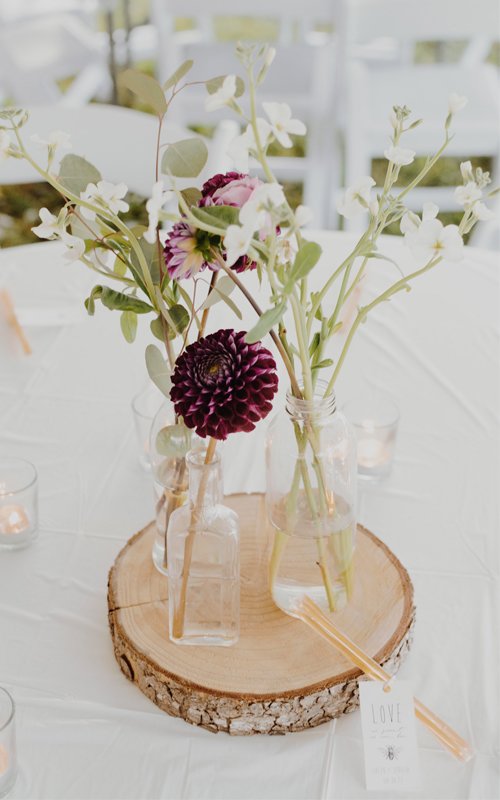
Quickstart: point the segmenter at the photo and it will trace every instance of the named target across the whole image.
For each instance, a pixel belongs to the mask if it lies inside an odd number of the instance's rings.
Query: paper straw
[[[341,652],[353,663],[372,679],[387,682],[393,677],[355,643],[333,625],[331,621],[309,597],[304,596],[296,608],[296,615]],[[466,762],[472,758],[474,754],[472,747],[451,728],[418,700],[414,697],[415,713],[417,717],[457,759]]]
[[[8,322],[10,324],[21,343],[23,350],[26,355],[31,355],[32,350],[22,327],[20,324],[15,312],[14,304],[9,293],[5,288],[0,291],[0,296],[3,302],[5,309]]]

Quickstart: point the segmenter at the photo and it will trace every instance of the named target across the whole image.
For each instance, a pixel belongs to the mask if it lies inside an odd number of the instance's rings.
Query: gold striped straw
[[[294,614],[325,639],[365,673],[369,677],[386,683],[390,681],[392,676],[358,646],[338,629],[311,598],[304,596],[294,610]],[[417,717],[457,759],[466,763],[474,756],[474,752],[469,743],[459,736],[456,732],[421,703],[418,699],[414,698],[415,713]]]
[[[10,324],[21,343],[23,350],[26,355],[31,355],[32,350],[28,340],[15,312],[14,304],[9,293],[5,288],[0,291],[0,297],[4,305],[8,323]]]

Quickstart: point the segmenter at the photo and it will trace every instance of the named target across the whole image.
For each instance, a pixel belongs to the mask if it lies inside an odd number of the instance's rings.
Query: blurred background
[[[338,218],[334,204],[342,188],[371,173],[381,186],[386,162],[382,155],[391,132],[389,117],[393,104],[409,106],[426,123],[409,133],[403,145],[417,151],[417,160],[401,170],[401,181],[406,183],[441,142],[450,93],[468,96],[469,102],[455,119],[455,136],[442,160],[413,195],[413,208],[420,210],[424,201],[438,202],[442,222],[455,222],[461,217],[452,189],[461,182],[459,163],[467,159],[489,171],[498,183],[500,26],[497,0],[318,0],[121,0],[0,0],[0,106],[45,107],[53,129],[61,128],[70,108],[77,119],[89,105],[128,106],[146,114],[130,94],[119,91],[119,73],[131,65],[163,81],[188,57],[196,62],[188,80],[242,72],[233,50],[237,41],[273,42],[278,52],[259,98],[290,103],[294,115],[308,124],[308,136],[297,139],[290,150],[273,149],[273,167],[279,180],[285,184],[294,206],[304,201],[314,212],[314,228],[336,229],[349,224]],[[0,168],[0,246],[7,247],[37,240],[31,231],[41,206],[58,209],[58,195],[49,187]],[[238,133],[237,123],[224,122],[232,114],[226,109],[209,115],[204,109],[205,87],[194,85],[179,95],[169,109],[169,121],[197,131],[219,146]],[[136,158],[153,163],[154,153],[142,153],[140,134],[132,142],[122,117],[116,116],[114,132],[102,121],[99,135],[126,161]],[[498,244],[499,219],[478,224],[472,244],[492,248]],[[129,216],[145,220],[144,196],[131,195]],[[96,164],[108,178],[105,161]],[[221,156],[221,169],[230,166]],[[148,174],[145,187],[153,182]]]

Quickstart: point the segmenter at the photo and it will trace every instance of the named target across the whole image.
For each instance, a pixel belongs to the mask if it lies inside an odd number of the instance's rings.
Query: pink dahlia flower
[[[256,423],[271,411],[273,398],[277,390],[278,380],[275,361],[271,353],[259,342],[248,345],[245,341],[245,332],[237,332],[231,329],[222,329],[188,346],[184,352],[177,360],[172,376],[172,386],[170,394],[177,415],[182,417],[186,426],[195,430],[200,437],[208,436],[221,440],[225,440],[230,433],[253,430]]]
[[[186,221],[180,221],[175,224],[169,234],[164,246],[164,254],[165,264],[170,276],[177,280],[195,276],[201,271],[207,268],[214,270],[218,269],[218,263],[211,261],[211,245],[210,234],[191,227]]]

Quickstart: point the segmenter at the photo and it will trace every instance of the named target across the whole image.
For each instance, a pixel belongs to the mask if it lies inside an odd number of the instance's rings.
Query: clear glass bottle
[[[168,574],[165,544],[169,518],[173,511],[187,503],[188,473],[185,457],[194,444],[194,440],[201,441],[176,418],[172,402],[165,399],[155,416],[151,425],[149,445],[149,454],[153,479],[155,508],[156,534],[153,545],[152,557],[156,568],[163,574]]]
[[[301,401],[288,393],[285,412],[277,413],[269,425],[266,450],[267,478],[266,498],[269,518],[275,530],[271,551],[269,575],[271,592],[277,605],[292,614],[294,606],[305,593],[326,611],[335,611],[345,606],[353,591],[353,562],[356,528],[356,485],[357,479],[355,434],[345,416],[337,410],[334,394],[324,397],[325,383],[318,381],[314,399]]]
[[[205,464],[205,452],[199,449],[189,452],[186,458],[188,469],[189,501],[187,505],[173,512],[170,518],[167,538],[169,578],[169,634],[172,641],[182,644],[230,646],[239,639],[239,601],[240,589],[239,566],[239,521],[236,513],[223,504],[223,489],[220,456],[216,453],[209,464]]]

